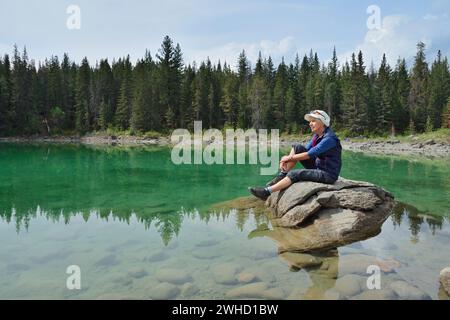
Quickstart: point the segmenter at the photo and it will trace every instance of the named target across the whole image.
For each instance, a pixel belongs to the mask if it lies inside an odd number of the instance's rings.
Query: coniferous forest
[[[395,66],[390,66],[384,55],[380,58],[379,69],[364,60],[363,52],[354,53],[349,61],[338,61],[335,49],[328,64],[321,63],[316,53],[311,52],[288,64],[284,60],[276,67],[270,57],[259,57],[254,66],[249,63],[244,50],[237,58],[237,67],[233,68],[227,63],[213,65],[209,59],[197,65],[184,65],[181,47],[166,36],[154,57],[147,51],[144,57],[133,64],[128,56],[109,62],[106,58],[93,65],[85,58],[78,65],[66,54],[60,59],[56,55],[36,66],[34,61],[29,59],[25,47],[21,53],[15,45],[12,57],[5,55],[0,58],[0,136],[84,134],[95,131],[111,129],[137,134],[153,131],[167,133],[176,128],[192,129],[194,120],[203,120],[203,128],[277,128],[286,133],[308,132],[308,125],[303,119],[303,114],[313,109],[323,109],[331,115],[333,127],[350,135],[384,135],[429,131],[449,125],[450,91],[450,74],[448,60],[438,51],[430,67],[425,56],[425,45],[419,41],[412,67],[407,65],[405,59],[399,58]]]

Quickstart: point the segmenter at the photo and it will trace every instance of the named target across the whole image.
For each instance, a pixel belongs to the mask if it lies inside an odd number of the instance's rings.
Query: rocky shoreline
[[[20,137],[1,137],[0,142],[29,143],[79,143],[89,145],[169,145],[171,140],[167,137],[159,137],[153,138],[134,136],[120,136],[96,135],[94,136],[42,136]]]
[[[396,139],[383,141],[377,140],[357,141],[353,141],[349,139],[343,139],[341,142],[344,150],[376,154],[395,155],[409,155],[431,157],[450,157],[450,142],[437,141],[430,139],[425,141],[415,140],[412,137],[413,142],[402,142]],[[43,136],[19,137],[4,137],[0,138],[0,142],[31,143],[78,143],[90,145],[170,145],[170,138],[163,136],[158,137],[120,136],[96,135],[90,135],[88,136],[53,136],[49,137]],[[286,148],[290,147],[293,143],[308,143],[302,139],[296,140],[286,139],[280,138],[280,146]]]

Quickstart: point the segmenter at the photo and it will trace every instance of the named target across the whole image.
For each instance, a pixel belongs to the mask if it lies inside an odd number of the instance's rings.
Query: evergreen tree
[[[89,109],[90,93],[90,67],[87,58],[84,58],[79,69],[77,73],[75,93],[75,126],[76,130],[80,133],[85,133],[90,130],[90,121],[89,123],[90,115]]]
[[[225,82],[224,91],[221,102],[221,108],[223,111],[225,119],[225,125],[236,129],[238,125],[238,120],[239,100],[238,96],[239,88],[239,81],[236,75],[230,71],[228,71],[228,75]]]
[[[104,130],[113,125],[116,106],[113,90],[114,86],[114,81],[112,72],[111,68],[107,59],[105,59],[100,61],[100,64],[98,72],[96,76],[96,89],[95,93],[96,97],[96,101],[100,101],[99,115],[98,124],[100,128]]]
[[[11,121],[10,116],[10,109],[11,103],[10,99],[11,85],[11,71],[10,67],[9,56],[5,55],[2,61],[0,57],[0,131],[2,135],[6,133],[10,130]]]
[[[300,64],[298,55],[295,60],[295,65],[290,64],[288,71],[288,79],[289,83],[288,88],[286,95],[286,108],[287,130],[290,132],[296,132],[299,126],[303,121],[303,117],[300,117],[299,111],[299,107],[301,102],[301,96],[299,82],[299,76]]]
[[[184,77],[182,83],[181,91],[180,110],[180,128],[188,128],[192,129],[193,125],[194,117],[193,102],[194,96],[194,92],[195,70],[189,64],[184,73]]]
[[[449,95],[446,106],[444,106],[442,114],[442,127],[445,128],[450,128],[450,97]]]
[[[425,124],[428,114],[427,106],[428,100],[428,94],[427,96],[429,72],[425,56],[425,45],[422,41],[417,44],[417,51],[410,81],[410,90],[408,102],[412,120],[413,120],[416,130],[423,131],[425,128]]]
[[[344,89],[343,90],[343,103],[344,125],[352,134],[363,134],[367,124],[367,111],[369,91],[367,75],[365,73],[365,68],[361,51],[358,53],[358,60],[356,60],[355,54],[352,55],[351,68],[347,63],[345,69],[345,78],[343,82]]]
[[[133,66],[128,57],[113,61],[111,66],[105,58],[91,68],[86,57],[79,65],[70,61],[66,53],[61,60],[55,55],[35,66],[33,59],[29,61],[26,49],[20,55],[16,47],[10,63],[8,54],[0,59],[0,129],[2,135],[65,133],[75,129],[79,134],[115,126],[123,130],[130,128],[135,132],[145,133],[150,130],[165,132],[176,127],[192,128],[193,120],[202,120],[204,127],[278,128],[291,133],[299,128],[304,132],[309,131],[307,122],[303,120],[303,114],[318,108],[326,110],[331,116],[333,126],[355,135],[371,133],[381,134],[403,132],[409,128],[412,132],[436,129],[441,126],[449,126],[450,73],[447,59],[439,52],[429,72],[425,57],[425,44],[419,43],[413,68],[409,74],[405,60],[400,58],[392,71],[384,55],[378,70],[371,66],[367,72],[361,51],[340,69],[335,48],[331,60],[326,67],[320,63],[317,53],[311,51],[301,59],[296,55],[294,63],[285,64],[284,59],[275,67],[270,56],[264,60],[260,52],[253,70],[244,50],[239,54],[236,72],[226,63],[214,65],[208,60],[184,68],[181,47],[166,36],[154,62],[149,52]]]
[[[239,103],[238,118],[238,123],[239,127],[244,128],[248,128],[251,124],[251,109],[249,105],[248,96],[249,85],[250,83],[251,71],[250,64],[247,58],[244,49],[239,56],[238,61],[238,72],[239,90],[238,99]]]
[[[391,78],[391,69],[387,62],[385,54],[384,53],[379,70],[376,79],[375,85],[377,93],[377,109],[376,107],[377,120],[375,128],[381,134],[389,131],[393,124],[392,119],[392,95],[393,97]]]
[[[264,121],[263,116],[264,110],[268,107],[266,106],[267,100],[266,96],[267,94],[267,86],[264,77],[259,72],[258,75],[253,78],[251,86],[249,92],[249,102],[251,110],[251,126],[256,129],[264,128]]]
[[[410,116],[408,104],[408,98],[410,89],[410,85],[408,73],[405,59],[399,59],[393,74],[393,107],[392,111],[393,131],[402,133],[408,128],[410,121]]]
[[[123,75],[122,75],[120,91],[115,118],[115,122],[117,127],[123,130],[127,129],[129,126],[129,122],[131,114],[132,92],[131,93],[132,70],[132,66],[129,60],[129,55],[124,62],[123,69]]]
[[[194,103],[194,120],[199,120],[203,122],[203,128],[210,128],[209,105],[208,97],[209,97],[210,90],[211,64],[208,59],[208,64],[202,63],[199,69],[198,74],[196,78],[195,88]]]
[[[14,47],[13,62],[13,66],[11,76],[11,100],[12,132],[15,134],[28,134],[39,131],[40,123],[36,108],[36,104],[33,100],[33,76],[35,72],[34,65],[29,64],[26,48],[25,47],[21,57],[16,46]]]
[[[64,118],[62,122],[62,128],[72,130],[75,128],[75,94],[76,72],[76,67],[75,63],[71,64],[68,55],[64,54],[63,60],[61,64],[61,93],[60,91],[61,99],[61,110],[64,114]]]
[[[430,84],[429,91],[430,97],[429,108],[430,106],[429,113],[432,128],[437,128],[441,126],[442,113],[443,109],[447,102],[447,99],[450,95],[450,78],[449,67],[448,63],[447,58],[442,58],[441,51],[439,50],[436,60],[432,64],[430,76]]]
[[[279,127],[280,131],[284,131],[286,127],[286,114],[287,92],[289,83],[287,66],[285,64],[283,58],[277,70],[275,78],[274,99],[274,110],[275,120]]]
[[[341,114],[340,107],[341,92],[340,91],[339,66],[336,52],[336,48],[334,46],[332,59],[328,66],[326,83],[324,91],[324,108],[333,120],[333,124],[339,124],[341,120],[340,117]]]
[[[174,48],[172,39],[168,36],[166,36],[157,55],[159,62],[159,75],[158,79],[160,84],[159,89],[159,101],[161,109],[161,115],[164,115],[166,124],[170,122],[169,128],[174,128],[178,125],[177,120],[179,116],[180,92],[181,87],[183,62],[181,49],[178,43]]]

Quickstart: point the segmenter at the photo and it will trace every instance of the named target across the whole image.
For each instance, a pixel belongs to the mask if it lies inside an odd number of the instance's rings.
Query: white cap
[[[304,116],[304,119],[307,121],[311,121],[312,118],[319,119],[325,126],[329,127],[330,123],[330,118],[326,112],[322,110],[314,110]]]

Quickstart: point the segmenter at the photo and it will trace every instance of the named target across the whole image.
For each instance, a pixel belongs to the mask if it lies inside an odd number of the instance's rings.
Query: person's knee
[[[301,144],[295,144],[293,145],[294,153],[297,154],[302,153],[307,151],[305,147]]]
[[[298,169],[300,170],[292,170],[288,173],[286,177],[290,179],[291,183],[292,184],[297,182],[300,181],[300,177],[302,169]]]

